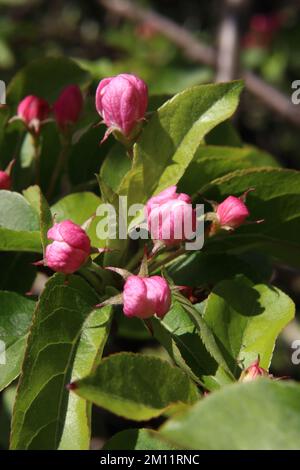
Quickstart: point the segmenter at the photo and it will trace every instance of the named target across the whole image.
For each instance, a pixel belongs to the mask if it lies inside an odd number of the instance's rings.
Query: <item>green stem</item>
[[[81,268],[79,272],[86,281],[95,289],[98,294],[101,294],[102,292],[102,283],[96,274],[88,269],[89,268]]]
[[[35,135],[32,135],[34,151],[35,165],[35,183],[40,186],[41,182],[41,150],[40,139],[38,135],[34,134]]]
[[[162,260],[158,262],[154,263],[150,263],[149,269],[151,273],[157,270],[162,266],[169,264],[169,263],[177,258],[186,252],[185,248],[183,246],[176,251],[169,254],[170,255],[166,257]]]
[[[141,262],[143,254],[143,248],[140,248],[137,252],[130,260],[126,265],[126,270],[130,271],[134,271],[138,266],[139,262]]]
[[[58,179],[61,172],[63,172],[63,183],[65,187],[63,192],[65,193],[69,192],[70,186],[68,175],[68,170],[67,166],[70,147],[70,138],[67,134],[63,134],[61,140],[62,145],[60,153],[58,157],[57,161],[49,186],[47,194],[47,198],[50,200],[53,194]]]

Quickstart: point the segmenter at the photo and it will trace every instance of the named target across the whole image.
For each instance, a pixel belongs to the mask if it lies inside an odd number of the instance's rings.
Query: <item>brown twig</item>
[[[199,39],[196,38],[188,31],[174,22],[153,11],[143,8],[128,0],[99,0],[100,4],[109,10],[120,16],[124,17],[138,23],[145,23],[169,39],[181,49],[185,55],[196,62],[203,63],[210,66],[216,67],[216,53],[215,49],[202,43]],[[244,78],[247,89],[268,107],[296,126],[300,127],[300,113],[299,108],[291,102],[290,98],[286,96],[278,90],[273,87],[251,72],[244,70],[240,74]]]
[[[219,82],[230,81],[236,78],[239,74],[239,57],[241,26],[241,21],[248,3],[248,0],[223,0],[223,4],[221,20],[220,22],[218,36],[217,52],[216,71],[216,81]]]

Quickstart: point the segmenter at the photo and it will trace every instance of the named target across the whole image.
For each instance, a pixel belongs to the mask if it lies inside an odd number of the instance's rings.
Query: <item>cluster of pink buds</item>
[[[100,81],[96,93],[96,107],[97,111],[102,118],[108,129],[102,141],[106,139],[110,133],[114,133],[115,137],[125,143],[133,140],[138,134],[141,128],[142,121],[145,117],[146,110],[148,105],[148,91],[146,83],[137,76],[130,74],[121,74],[117,76],[106,78]]]
[[[99,83],[96,94],[96,108],[108,128],[105,137],[111,132],[126,145],[133,142],[138,135],[148,104],[148,93],[146,84],[135,75],[122,74],[115,77],[105,78]],[[145,215],[149,231],[154,242],[153,256],[156,244],[171,247],[184,241],[192,239],[196,231],[197,217],[191,198],[188,194],[177,192],[177,188],[174,184],[148,200],[145,210]],[[148,276],[148,268],[142,268],[148,260],[145,253],[140,272],[136,275],[118,268],[106,268],[121,274],[125,279],[123,293],[100,304],[100,306],[122,302],[124,314],[128,317],[136,317],[146,320],[154,315],[163,318],[171,307],[171,289],[166,279],[161,276]],[[55,271],[68,275],[77,271],[86,264],[94,250],[88,236],[83,228],[69,220],[54,224],[48,232],[48,239],[52,241],[46,248],[43,264]],[[27,96],[19,105],[17,114],[31,132],[38,133],[41,126],[53,111],[59,128],[64,132],[69,125],[76,123],[82,110],[83,100],[80,89],[75,85],[70,85],[63,90],[51,109],[46,100],[33,96]],[[221,230],[234,230],[244,224],[250,213],[245,203],[246,193],[242,197],[229,196],[219,204],[212,202],[214,211],[206,214],[205,219],[211,222],[209,235],[213,235]],[[245,380],[265,372],[256,362],[244,372]],[[203,293],[186,288],[186,295],[193,302],[197,302]],[[8,175],[0,172],[0,189],[11,187]]]
[[[63,131],[67,129],[69,125],[75,124],[78,120],[83,107],[83,97],[79,87],[76,85],[70,85],[64,88],[52,107],[50,105],[46,100],[37,96],[33,95],[26,96],[19,104],[17,110],[17,116],[11,120],[19,119],[23,121],[29,132],[35,135],[39,134],[42,125],[49,121],[52,112],[53,112],[58,126]]]

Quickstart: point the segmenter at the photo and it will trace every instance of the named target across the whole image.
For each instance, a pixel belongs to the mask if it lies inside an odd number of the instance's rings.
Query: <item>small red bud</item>
[[[66,389],[69,391],[73,391],[73,390],[77,389],[78,386],[76,382],[72,382],[66,385]]]

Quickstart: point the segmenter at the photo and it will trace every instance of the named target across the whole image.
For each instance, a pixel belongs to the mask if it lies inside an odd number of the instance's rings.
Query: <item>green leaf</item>
[[[81,225],[91,217],[96,214],[96,210],[101,203],[101,199],[92,192],[83,192],[79,193],[73,193],[61,199],[54,205],[51,208],[52,213],[58,223],[69,218],[71,220],[76,224]],[[93,245],[99,247],[106,243],[98,238],[96,234],[96,226],[99,221],[99,217],[95,217],[87,232],[91,239]]]
[[[180,190],[186,191],[190,194],[194,194],[201,190],[201,188],[213,180],[236,170],[247,169],[257,167],[278,167],[279,165],[271,155],[254,147],[247,146],[242,148],[217,146],[210,146],[200,146],[182,178],[179,184]]]
[[[28,330],[30,325],[35,306],[35,302],[18,294],[11,292],[0,291],[0,340],[5,343],[5,348],[6,364],[0,364],[0,391],[8,385],[19,375],[25,350]]]
[[[23,196],[17,193],[9,191],[0,191],[0,250],[7,251],[32,251],[41,252],[41,238],[39,230],[39,222],[38,217],[35,211],[28,203]]]
[[[205,198],[220,201],[229,195],[239,195],[249,188],[256,188],[247,198],[247,205],[251,213],[250,220],[257,220],[264,219],[264,223],[257,225],[247,225],[240,227],[231,236],[227,236],[213,237],[207,241],[205,249],[222,252],[226,251],[230,253],[240,253],[246,250],[253,249],[262,251],[291,264],[300,266],[300,244],[298,234],[300,230],[300,172],[292,170],[269,168],[254,169],[237,171],[213,181],[203,189],[202,193]]]
[[[67,196],[58,201],[56,204],[51,207],[52,214],[54,215],[58,223],[66,219],[71,219],[75,223],[80,225],[87,221],[96,211],[97,208],[101,202],[100,198],[94,194],[90,192],[82,192],[78,193],[74,193]]]
[[[188,311],[180,296],[176,294],[173,297],[172,308],[162,321],[153,317],[152,322],[154,335],[158,341],[162,344],[175,363],[182,369],[196,382],[202,385],[209,390],[214,390],[227,383],[231,383],[232,379],[220,369],[218,363],[208,351],[201,337],[201,334],[205,335],[205,330],[200,332],[200,327],[195,322]],[[194,315],[201,316],[191,305],[194,310]],[[200,326],[203,326],[204,320]],[[210,340],[206,338],[206,342]],[[199,318],[200,323],[202,318]]]
[[[112,148],[108,154],[101,167],[100,174],[100,180],[103,181],[110,188],[115,192],[117,192],[119,188],[121,182],[123,178],[130,169],[132,163],[129,157],[126,153],[125,148],[120,143],[116,143]]]
[[[148,429],[131,429],[120,432],[116,434],[104,445],[103,450],[172,450],[179,449],[174,446],[161,439],[161,438],[158,432]]]
[[[82,333],[82,329],[95,304],[99,301],[95,293],[84,280],[77,276],[70,276],[67,284],[63,275],[56,274],[48,282],[42,294],[36,309],[29,336],[13,414],[11,446],[12,449],[57,449],[60,443],[68,410],[68,399],[69,393],[66,388],[71,379],[78,342]],[[78,364],[78,370],[81,374],[81,365]]]
[[[282,381],[284,382],[260,379],[251,383],[236,384],[225,387],[203,399],[188,410],[168,421],[160,430],[160,434],[182,448],[186,449],[207,450],[279,450],[298,449],[300,440],[300,387],[298,383]]]
[[[72,139],[72,144],[69,150],[68,167],[71,181],[75,186],[79,185],[86,188],[93,184],[97,187],[97,181],[95,175],[99,173],[99,168],[108,152],[114,142],[114,139],[108,139],[100,145],[102,139],[106,130],[106,125],[94,126],[100,119],[95,107],[95,101],[94,96],[88,96],[85,101],[84,109],[75,129]]]
[[[47,202],[40,189],[39,186],[32,186],[23,191],[23,195],[37,213],[39,218],[40,229],[43,248],[43,251],[45,251],[46,247],[49,242],[47,238],[47,233],[53,224],[53,221],[51,212]]]
[[[31,288],[36,275],[36,267],[31,264],[37,259],[35,254],[27,253],[1,252],[0,255],[0,264],[1,268],[0,273],[0,290],[14,291],[25,295]]]
[[[83,326],[83,331],[79,341],[73,366],[71,381],[80,379],[91,372],[100,362],[109,331],[112,317],[112,308],[108,306],[101,309],[94,310],[88,317]],[[84,399],[74,394],[70,394],[68,404],[68,408],[65,420],[65,424],[59,447],[62,450],[89,450],[90,444],[91,426],[90,422],[91,412],[91,404]]]
[[[276,339],[281,331],[294,317],[295,307],[291,299],[277,288],[261,284],[255,286],[245,279],[221,281],[213,290],[207,300],[204,315],[204,320],[213,332],[232,372],[236,373],[238,362],[246,367],[260,355],[260,363],[262,367],[268,369],[270,364]]]
[[[209,132],[205,138],[206,145],[212,145],[236,147],[242,147],[243,143],[235,128],[230,120],[226,120],[218,125]]]
[[[110,356],[102,361],[93,374],[75,383],[76,387],[74,391],[80,396],[120,416],[138,421],[151,419],[165,413],[170,407],[183,403],[189,404],[195,402],[198,398],[198,392],[196,387],[180,369],[171,367],[167,362],[155,357],[129,353],[121,353]]]
[[[0,404],[1,408],[0,423],[1,430],[0,439],[0,443],[1,449],[8,449],[9,445],[10,427],[13,405],[15,399],[16,391],[16,385],[12,385],[5,389],[1,395],[1,399]]]
[[[138,141],[134,147],[134,155],[132,168],[123,179],[119,189],[119,194],[128,194],[129,204],[136,203],[142,203],[150,196],[179,181],[195,154],[205,135],[218,124],[232,115],[238,105],[238,98],[242,88],[242,82],[238,81],[230,83],[198,86],[181,92],[168,101],[153,114],[149,122],[145,127]]]
[[[42,97],[52,103],[58,96],[62,89],[69,84],[77,84],[80,86],[85,86],[89,83],[90,79],[89,73],[81,68],[73,61],[65,57],[57,58],[41,58],[31,62],[18,72],[9,85],[7,91],[7,100],[8,104],[17,104],[21,99],[27,95],[33,94]]]
[[[224,253],[221,254],[207,253],[204,248],[202,251],[194,252],[190,252],[181,256],[174,262],[167,267],[168,273],[176,285],[187,285],[193,287],[197,287],[206,286],[210,287],[225,279],[231,279],[240,274],[244,275],[255,282],[269,282],[271,278],[273,267],[269,258],[263,254],[252,252],[242,254],[238,256],[231,255]]]

